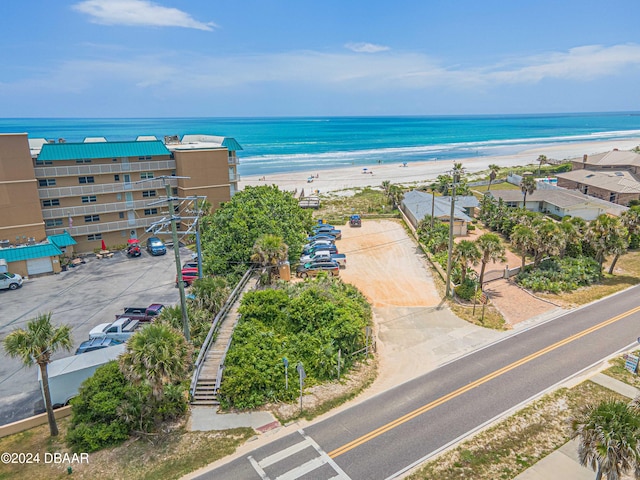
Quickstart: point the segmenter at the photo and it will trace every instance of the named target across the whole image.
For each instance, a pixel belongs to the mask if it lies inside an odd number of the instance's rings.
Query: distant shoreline
[[[359,166],[342,167],[299,171],[285,172],[261,175],[253,175],[241,176],[238,188],[242,189],[247,186],[276,185],[283,190],[300,192],[303,188],[306,196],[318,190],[320,194],[349,189],[380,186],[383,181],[389,181],[394,184],[409,184],[430,182],[451,169],[454,163],[462,163],[467,173],[472,173],[487,170],[490,164],[495,164],[501,167],[510,167],[537,164],[538,155],[544,155],[550,159],[567,160],[610,151],[616,148],[620,150],[630,150],[640,145],[640,137],[630,139],[614,139],[605,141],[560,143],[533,148],[524,149],[516,154],[496,156],[489,156],[429,161],[412,161],[403,166],[404,161],[379,163],[373,162],[365,167]],[[309,177],[319,176],[309,183]]]

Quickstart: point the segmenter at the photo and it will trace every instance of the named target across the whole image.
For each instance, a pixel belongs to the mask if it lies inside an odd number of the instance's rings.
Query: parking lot
[[[25,327],[27,322],[42,313],[51,312],[53,324],[67,324],[71,326],[74,345],[72,352],[59,352],[54,355],[53,360],[72,355],[81,342],[88,339],[88,333],[95,325],[113,321],[115,316],[128,306],[146,307],[152,303],[171,305],[179,302],[179,293],[175,285],[175,267],[173,250],[169,248],[166,255],[153,257],[144,251],[141,257],[128,259],[122,252],[117,252],[113,257],[99,260],[92,256],[86,259],[86,263],[60,274],[40,277],[25,281],[23,287],[14,291],[0,290],[0,342],[14,329]],[[0,347],[0,426],[8,423],[31,416],[42,400],[37,377],[38,366],[26,368],[19,359],[10,359]],[[191,257],[189,250],[182,248],[181,253],[182,263]]]

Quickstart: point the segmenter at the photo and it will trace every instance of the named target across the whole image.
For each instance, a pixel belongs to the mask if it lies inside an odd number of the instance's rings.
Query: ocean
[[[125,118],[121,119],[45,118],[0,119],[0,133],[28,132],[30,138],[64,139],[68,142],[80,142],[86,137],[104,136],[110,141],[134,140],[137,135],[154,135],[160,139],[167,135],[204,134],[234,137],[244,148],[237,154],[240,160],[239,171],[240,175],[261,175],[290,171],[301,171],[380,163],[438,160],[513,154],[526,149],[561,143],[635,138],[640,136],[640,112],[619,112],[615,113],[595,113],[528,115],[444,116],[357,117],[235,118]]]

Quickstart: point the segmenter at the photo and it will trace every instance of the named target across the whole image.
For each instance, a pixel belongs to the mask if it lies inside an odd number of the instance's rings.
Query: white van
[[[22,286],[23,282],[23,278],[19,274],[7,273],[0,273],[0,289],[9,289],[14,290]]]

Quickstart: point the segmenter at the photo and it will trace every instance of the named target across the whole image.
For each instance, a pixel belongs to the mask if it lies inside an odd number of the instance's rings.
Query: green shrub
[[[530,267],[519,273],[515,280],[522,286],[528,288],[534,291],[556,293],[567,292],[572,291],[582,286],[588,286],[600,280],[600,266],[593,258],[581,256],[583,257],[565,257],[561,259],[552,258],[541,262],[537,269],[533,269]]]
[[[225,361],[225,371],[219,397],[223,406],[242,409],[251,408],[270,402],[295,400],[299,391],[294,387],[297,377],[295,367],[298,362],[302,363],[307,374],[306,385],[311,385],[336,378],[338,357],[341,351],[341,372],[348,372],[356,358],[350,354],[362,349],[365,345],[365,329],[371,322],[371,309],[366,300],[356,288],[337,279],[320,277],[304,282],[245,294],[240,307],[241,319],[234,332],[232,344]],[[285,386],[285,374],[283,357],[289,360],[289,390]]]
[[[460,284],[455,287],[455,292],[458,297],[465,300],[472,300],[477,291],[478,294],[482,293],[477,288],[477,283],[474,279],[466,278],[464,283]]]

